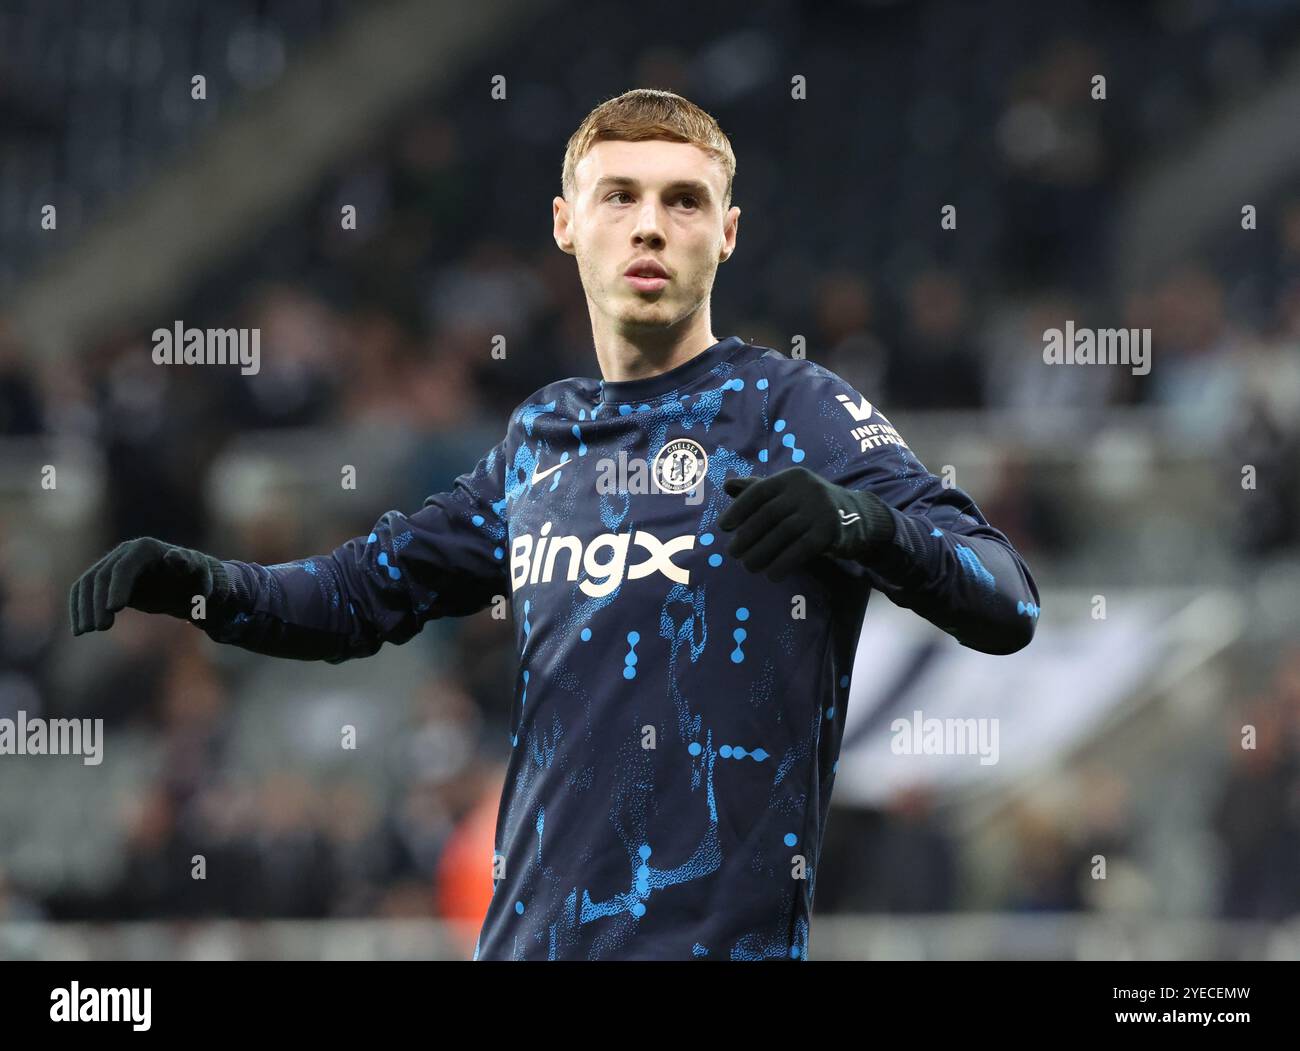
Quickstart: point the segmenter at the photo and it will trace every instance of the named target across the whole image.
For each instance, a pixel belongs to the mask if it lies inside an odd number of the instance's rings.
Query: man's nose
[[[662,246],[664,239],[663,230],[659,210],[656,204],[648,202],[640,211],[633,236],[635,242],[639,244],[644,243],[654,247]]]

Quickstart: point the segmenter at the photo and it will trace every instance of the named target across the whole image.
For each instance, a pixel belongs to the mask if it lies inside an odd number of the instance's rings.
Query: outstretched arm
[[[470,614],[487,606],[497,594],[508,594],[505,450],[501,442],[472,471],[457,478],[451,491],[429,497],[420,510],[409,516],[394,510],[383,515],[367,536],[352,538],[330,553],[276,565],[228,561],[146,536],[121,543],[82,574],[73,584],[68,598],[73,635],[112,628],[116,613],[127,607],[188,620],[215,640],[272,656],[337,663],[374,654],[386,642],[405,643],[432,618]]]
[[[873,492],[839,486],[802,467],[792,467],[766,478],[729,479],[723,486],[736,500],[719,519],[719,528],[736,531],[728,552],[751,570],[777,580],[823,556],[860,566],[872,584],[899,605],[913,610],[972,648],[996,655],[1022,649],[1032,639],[1038,611],[1038,594],[1027,566],[1009,542],[984,522],[973,504],[960,490],[939,488],[912,502],[910,514],[891,507]]]
[[[959,488],[946,486],[925,468],[887,418],[839,376],[811,362],[778,361],[770,368],[763,413],[771,434],[761,458],[767,474],[723,483],[735,501],[719,519],[719,527],[736,531],[730,552],[752,570],[782,576],[818,557],[833,559],[848,579],[870,584],[901,607],[910,608],[973,649],[1001,655],[1022,649],[1033,637],[1039,612],[1037,587],[1025,562],[1006,537],[986,521],[971,497]]]

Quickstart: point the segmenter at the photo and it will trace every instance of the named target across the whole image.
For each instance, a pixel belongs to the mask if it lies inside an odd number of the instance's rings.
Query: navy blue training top
[[[473,613],[503,596],[510,603],[519,660],[511,714],[510,757],[496,828],[495,854],[482,862],[494,894],[475,949],[475,959],[806,958],[817,866],[834,780],[857,641],[871,588],[920,613],[967,645],[987,652],[1010,653],[1030,640],[1039,611],[1037,590],[1024,561],[963,491],[928,473],[884,415],[841,378],[815,363],[729,337],[671,371],[638,381],[567,378],[540,389],[512,413],[505,436],[474,468],[411,515],[389,510],[366,535],[322,555],[273,566],[226,561],[236,603],[203,626],[212,638],[263,653],[336,663],[408,641],[432,618]],[[843,486],[874,491],[891,507],[895,539],[870,566],[825,558],[775,584],[728,557],[715,520],[731,501],[721,484],[729,476],[766,475],[799,465]]]

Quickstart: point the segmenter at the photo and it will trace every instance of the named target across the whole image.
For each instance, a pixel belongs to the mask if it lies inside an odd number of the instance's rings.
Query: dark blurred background
[[[105,762],[0,755],[0,956],[468,956],[491,887],[488,869],[515,665],[511,625],[488,615],[431,623],[409,644],[337,667],[274,660],[215,645],[187,624],[124,612],[111,632],[71,639],[66,594],[75,576],[122,539],[145,535],[264,565],[331,550],[393,508],[413,511],[500,440],[510,409],[549,380],[598,373],[577,267],[550,239],[564,143],[591,107],[634,86],[677,90],[715,115],[736,149],[740,242],[714,288],[714,330],[789,352],[796,342],[884,409],[931,471],[948,467],[1031,563],[1044,597],[1038,640],[1012,659],[974,655],[878,597],[869,610],[815,904],[816,956],[1300,956],[1300,457],[1300,6],[1262,0],[1113,3],[840,2],[703,4],[678,13],[603,3],[348,3],[341,0],[5,0],[0,5],[0,713],[104,719]],[[918,706],[959,673],[1003,723],[999,774],[894,761],[869,720]],[[260,372],[153,365],[150,332],[175,324],[261,329]],[[1043,331],[1075,325],[1151,329],[1152,370],[1043,364]],[[914,671],[894,681],[862,671],[876,652]],[[357,750],[339,749],[342,724],[357,726]],[[357,467],[356,490],[338,484],[343,464]],[[957,207],[957,229],[940,228],[943,206]]]

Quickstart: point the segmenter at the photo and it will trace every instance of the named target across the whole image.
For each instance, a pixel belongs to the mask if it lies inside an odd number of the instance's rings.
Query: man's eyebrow
[[[702,199],[712,200],[712,194],[707,184],[698,180],[680,179],[670,183],[665,187],[666,191],[684,190],[694,194]],[[594,190],[598,192],[604,189],[635,187],[639,186],[637,180],[628,176],[607,175],[598,179],[594,186]]]

